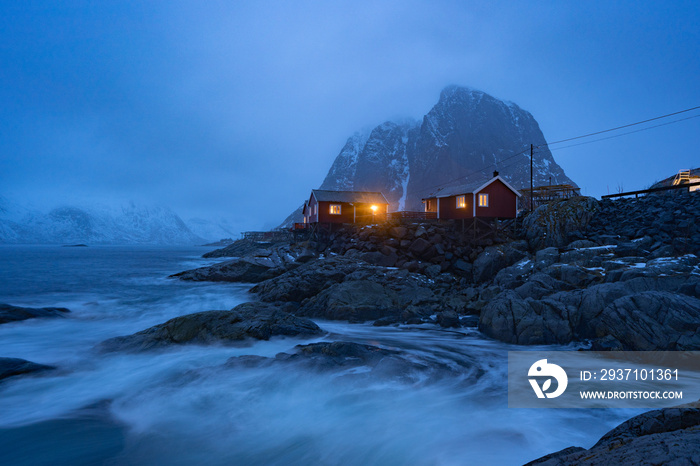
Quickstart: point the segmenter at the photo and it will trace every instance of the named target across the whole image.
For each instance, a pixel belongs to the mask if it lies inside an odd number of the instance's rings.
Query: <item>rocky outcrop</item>
[[[700,403],[696,402],[685,405],[647,412],[624,422],[603,436],[594,446],[587,450],[579,447],[570,447],[530,462],[525,466],[549,466],[629,464],[640,465],[700,465]]]
[[[522,286],[500,293],[481,310],[479,328],[487,335],[506,342],[526,345],[543,344],[563,344],[575,341],[592,340],[601,341],[600,349],[607,347],[630,350],[687,350],[700,348],[700,338],[697,334],[700,318],[700,301],[698,291],[700,276],[683,270],[692,263],[697,271],[698,260],[694,255],[681,259],[665,261],[668,271],[675,270],[674,274],[660,274],[653,267],[616,269],[612,282],[602,282],[609,277],[599,275],[594,285],[586,274],[572,274],[568,281],[557,280],[545,273],[533,273]],[[545,270],[556,268],[556,263]]]
[[[170,278],[177,278],[190,281],[217,281],[234,282],[257,283],[279,275],[315,258],[317,254],[306,246],[294,244],[282,243],[273,246],[264,248],[251,246],[251,252],[243,257],[218,263],[213,265],[186,271],[171,275]],[[220,252],[221,256],[228,253]]]
[[[254,302],[242,304],[229,311],[207,311],[178,317],[129,336],[121,336],[107,340],[98,345],[98,349],[105,352],[122,351],[136,352],[183,344],[230,344],[248,339],[267,340],[274,336],[310,336],[322,334],[322,330],[310,320],[294,316],[277,306],[265,303]]]
[[[349,275],[362,266],[359,261],[343,257],[331,257],[327,259],[309,262],[276,277],[257,284],[250,291],[257,294],[262,301],[271,302],[279,301],[286,302],[301,302],[314,296],[333,285],[341,282]]]
[[[258,242],[247,239],[239,239],[241,240],[234,241],[222,248],[203,254],[202,258],[236,257],[240,258],[271,247],[275,243],[265,242]]]
[[[55,369],[55,367],[36,363],[17,358],[0,358],[0,380],[10,377],[27,374],[43,372]]]
[[[695,193],[671,192],[649,195],[639,198],[596,201],[592,198],[581,197],[552,203],[539,207],[523,221],[524,233],[532,249],[537,250],[551,246],[580,248],[584,246],[575,242],[586,241],[596,245],[611,245],[620,248],[619,256],[641,256],[652,258],[692,253],[700,256],[700,227],[696,221],[700,212],[700,197]]]
[[[346,341],[332,341],[298,345],[289,353],[279,353],[273,358],[257,356],[242,356],[230,358],[223,367],[231,369],[269,367],[278,368],[282,370],[298,369],[307,372],[339,372],[339,376],[344,380],[356,380],[373,381],[387,379],[411,384],[422,383],[448,377],[466,377],[473,379],[483,376],[483,371],[470,359],[452,361],[448,364],[431,359],[424,359],[418,355],[372,345]]]
[[[15,306],[8,304],[0,304],[0,324],[17,321],[36,318],[63,317],[71,311],[65,308],[50,307],[42,308],[31,308]]]
[[[523,226],[525,236],[529,243],[531,248],[536,250],[548,247],[562,247],[570,243],[570,236],[580,236],[593,218],[598,206],[598,201],[589,197],[577,197],[571,199],[549,203],[538,207],[524,219]]]
[[[427,317],[444,306],[442,302],[446,291],[455,283],[455,278],[447,274],[442,275],[437,279],[432,280],[420,274],[368,264],[346,257],[331,257],[312,261],[253,287],[250,291],[257,294],[265,302],[291,302],[299,305],[293,311],[296,315],[335,320],[347,320],[355,322],[392,317],[392,322],[405,321]]]
[[[171,275],[170,278],[177,278],[182,280],[191,281],[235,282],[256,283],[273,277],[282,274],[286,269],[282,267],[272,265],[266,261],[260,261],[248,259],[244,259],[240,260],[236,259],[209,266],[186,271]]]

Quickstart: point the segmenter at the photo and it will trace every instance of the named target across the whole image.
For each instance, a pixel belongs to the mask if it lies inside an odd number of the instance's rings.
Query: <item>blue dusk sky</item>
[[[550,142],[642,120],[700,105],[700,1],[553,1],[549,2],[419,1],[145,1],[3,1],[0,6],[0,195],[41,207],[71,202],[141,202],[168,205],[183,217],[226,218],[243,230],[275,227],[321,182],[346,139],[358,129],[401,117],[421,118],[436,103],[441,89],[450,84],[470,86],[515,103],[532,113]],[[587,196],[642,188],[681,169],[700,166],[700,117],[612,139],[553,151],[554,157]],[[696,110],[657,123],[700,115]]]

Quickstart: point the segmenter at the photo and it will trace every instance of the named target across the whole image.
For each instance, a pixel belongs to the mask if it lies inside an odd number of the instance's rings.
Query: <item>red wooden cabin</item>
[[[517,214],[517,201],[521,194],[497,174],[499,173],[494,171],[494,177],[486,182],[471,183],[442,189],[427,198],[423,199],[426,212],[435,212],[438,219],[498,218],[515,218]]]
[[[381,192],[341,191],[319,190],[312,190],[309,200],[304,205],[303,211],[304,223],[370,223],[386,219],[389,203]]]

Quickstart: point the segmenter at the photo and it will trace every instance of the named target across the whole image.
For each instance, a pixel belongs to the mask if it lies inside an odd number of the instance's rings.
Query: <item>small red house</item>
[[[312,190],[309,200],[304,205],[303,211],[304,223],[367,223],[386,219],[389,203],[381,192],[344,191]]]
[[[423,199],[425,206],[425,212],[436,212],[438,219],[498,218],[515,218],[517,214],[517,201],[521,194],[497,174],[499,173],[494,171],[494,177],[486,182],[473,183],[442,189],[430,197]]]

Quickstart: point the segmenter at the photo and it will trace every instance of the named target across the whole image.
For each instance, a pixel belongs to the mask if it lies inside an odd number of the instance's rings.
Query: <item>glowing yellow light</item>
[[[375,212],[377,212],[375,211],[379,208],[375,205],[372,205],[371,208],[372,211]]]

